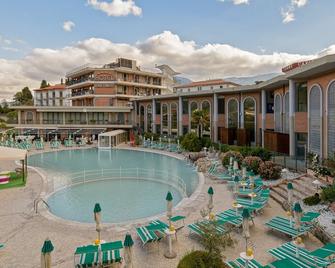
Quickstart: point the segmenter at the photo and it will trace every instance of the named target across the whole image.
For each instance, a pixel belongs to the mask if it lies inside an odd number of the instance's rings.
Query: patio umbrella
[[[295,223],[297,229],[300,229],[301,224],[302,210],[300,203],[296,202],[293,208],[294,213]]]
[[[172,209],[173,205],[173,198],[171,193],[170,190],[167,194],[166,198],[167,204],[167,217],[169,221],[169,226],[171,226]]]
[[[134,244],[133,240],[130,234],[128,232],[125,237],[124,243],[125,253],[125,267],[127,268],[131,268],[133,267],[132,260],[132,247]]]
[[[288,183],[287,185],[288,199],[288,203],[290,208],[292,205],[292,203],[293,199],[292,201],[293,193],[293,187],[292,183]]]
[[[238,188],[239,184],[238,186],[239,180],[238,176],[234,176],[234,192],[237,193],[238,192]]]
[[[243,234],[247,241],[248,238],[250,238],[249,225],[250,213],[248,209],[246,208],[244,208],[242,214],[243,221],[242,224],[243,230]]]
[[[48,237],[44,242],[43,246],[41,250],[41,268],[51,268],[51,253],[54,249],[54,247],[52,243]]]
[[[101,224],[101,208],[99,203],[96,203],[94,209],[94,219],[96,223],[96,230],[98,233],[98,240],[100,244],[100,240]]]
[[[209,187],[208,192],[208,208],[209,212],[208,213],[209,217],[210,217],[212,210],[214,206],[213,205],[213,198],[214,192],[212,187]]]

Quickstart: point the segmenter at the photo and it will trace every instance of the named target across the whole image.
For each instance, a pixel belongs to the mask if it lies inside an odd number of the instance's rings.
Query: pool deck
[[[95,226],[91,224],[86,225],[74,223],[70,224],[66,221],[51,219],[40,214],[35,214],[33,207],[34,200],[39,197],[44,190],[44,184],[40,174],[34,170],[30,170],[26,187],[2,190],[0,194],[1,205],[0,210],[0,243],[4,243],[6,247],[0,251],[0,268],[33,268],[40,267],[40,252],[44,239],[50,237],[55,247],[53,254],[53,267],[69,268],[73,266],[73,254],[77,246],[91,244],[96,238]],[[134,224],[119,224],[117,225],[103,225],[102,238],[106,241],[123,240],[126,232],[130,232],[135,242],[134,249],[134,267],[145,268],[172,268],[176,267],[180,258],[186,253],[193,249],[201,249],[200,243],[194,237],[190,237],[188,229],[184,227],[178,234],[178,241],[173,242],[174,249],[177,253],[177,259],[166,259],[163,255],[167,248],[167,242],[164,238],[159,244],[149,245],[143,248],[135,232]],[[206,207],[207,199],[207,188],[212,185],[214,189],[214,213],[230,208],[233,201],[232,194],[228,192],[225,185],[203,176],[203,183],[201,183],[190,201],[179,205],[175,214],[181,213],[186,216],[185,224],[190,224],[201,218],[200,209]],[[264,213],[255,218],[255,226],[250,227],[251,240],[255,246],[255,258],[265,265],[274,259],[266,252],[268,248],[276,247],[290,239],[268,230],[263,223],[275,216],[286,214],[277,203],[270,199],[269,206],[265,208]],[[240,252],[244,251],[244,240],[240,233],[233,232],[232,236],[237,242],[234,248],[225,249],[224,255],[229,259],[234,259],[238,257]],[[314,249],[322,244],[311,235],[303,239],[307,249]],[[0,168],[8,170],[16,167],[14,162],[2,162]],[[159,219],[166,220],[164,215]],[[170,155],[172,153],[164,152],[162,153]],[[175,157],[183,157],[176,154]]]

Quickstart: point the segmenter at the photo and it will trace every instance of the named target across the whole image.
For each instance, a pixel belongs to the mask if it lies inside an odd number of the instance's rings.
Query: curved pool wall
[[[176,205],[183,199],[183,192],[178,189],[177,185],[172,185],[167,182],[159,182],[146,177],[139,180],[133,177],[125,178],[102,179],[83,183],[80,182],[48,194],[48,201],[51,213],[58,217],[71,221],[93,223],[92,209],[97,201],[101,204],[103,211],[103,218],[104,222],[114,223],[127,222],[132,220],[144,218],[156,215],[166,211],[166,203],[165,198],[167,191],[171,191],[174,197],[173,203]],[[32,155],[27,159],[30,166],[38,167],[43,169],[47,175],[47,179],[57,180],[75,173],[92,170],[118,170],[137,169],[168,172],[173,177],[180,177],[186,187],[186,195],[189,196],[194,192],[198,184],[198,175],[194,168],[183,161],[179,159],[161,154],[141,151],[125,150],[99,150],[95,148],[89,149],[56,151]],[[92,179],[91,175],[88,179]]]

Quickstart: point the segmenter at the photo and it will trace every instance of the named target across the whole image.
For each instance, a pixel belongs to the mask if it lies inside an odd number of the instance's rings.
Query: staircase
[[[293,185],[293,201],[298,201],[303,199],[309,196],[314,195],[317,191],[316,187],[312,182],[316,179],[312,177],[307,175],[303,175],[303,176],[291,181]],[[287,203],[287,182],[282,182],[284,183],[274,186],[270,187],[271,190],[270,197],[275,201],[281,205],[286,209]]]

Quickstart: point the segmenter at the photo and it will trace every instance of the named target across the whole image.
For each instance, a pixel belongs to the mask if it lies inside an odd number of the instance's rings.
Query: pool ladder
[[[38,206],[40,202],[44,203],[47,207],[49,210],[49,206],[47,202],[42,198],[38,198],[34,200],[34,210],[37,215],[38,211]]]

